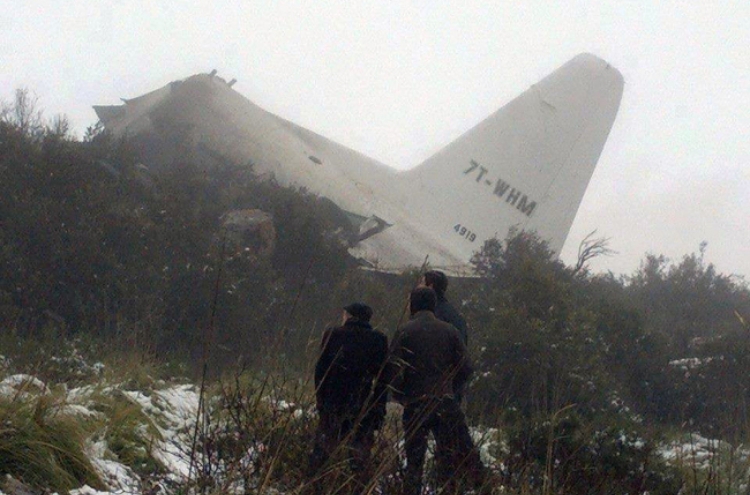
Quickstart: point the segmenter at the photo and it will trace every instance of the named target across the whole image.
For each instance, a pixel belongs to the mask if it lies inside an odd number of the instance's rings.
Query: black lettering
[[[464,174],[468,174],[477,168],[479,165],[476,161],[472,160],[470,161],[471,165],[470,168],[464,171]]]
[[[509,204],[515,205],[517,201],[520,197],[521,196],[521,192],[516,190],[515,188],[512,188],[506,199],[506,202],[511,203]]]
[[[481,167],[480,165],[480,173],[476,180],[477,182],[481,182],[480,181],[485,174],[487,173],[487,169],[485,167]]]
[[[509,184],[505,183],[502,179],[498,179],[498,180],[494,189],[494,194],[501,198],[502,198],[505,193],[508,189],[509,188]]]
[[[536,206],[536,201],[531,201],[527,203],[528,199],[526,195],[523,195],[517,205],[517,209],[528,216],[531,216]]]

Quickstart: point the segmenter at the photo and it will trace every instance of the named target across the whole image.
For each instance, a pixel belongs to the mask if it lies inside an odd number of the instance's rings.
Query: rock
[[[227,255],[230,256],[242,254],[258,258],[268,258],[273,254],[276,243],[276,231],[272,215],[261,210],[255,209],[232,210],[223,215],[222,220],[226,244]]]

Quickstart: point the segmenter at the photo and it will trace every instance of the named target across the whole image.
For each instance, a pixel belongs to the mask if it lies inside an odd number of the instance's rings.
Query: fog
[[[221,5],[206,1],[181,4],[140,1],[60,2],[10,0],[0,9],[0,96],[9,99],[17,86],[34,90],[47,114],[67,113],[79,135],[96,120],[90,105],[116,103],[119,97],[132,97],[194,73],[217,69],[222,77],[239,79],[235,89],[264,108],[401,170],[414,166],[576,54],[589,51],[612,63],[625,77],[625,90],[620,112],[561,256],[569,263],[575,258],[578,243],[591,231],[608,238],[616,255],[594,261],[593,269],[631,273],[647,251],[678,259],[707,240],[707,259],[723,271],[750,275],[750,230],[747,225],[750,146],[746,137],[750,121],[750,3],[737,1],[711,5],[661,2],[657,5],[616,2],[570,2],[557,6],[542,2],[488,6],[481,2],[372,4],[235,2]]]

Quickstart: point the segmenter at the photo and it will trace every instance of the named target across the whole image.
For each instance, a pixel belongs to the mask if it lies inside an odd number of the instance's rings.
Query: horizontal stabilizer
[[[102,123],[102,124],[107,125],[111,121],[120,117],[125,114],[125,107],[122,105],[111,105],[107,106],[92,106],[98,118]]]

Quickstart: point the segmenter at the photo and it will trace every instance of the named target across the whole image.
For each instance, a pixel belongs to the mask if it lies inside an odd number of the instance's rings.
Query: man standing
[[[340,447],[348,448],[349,463],[360,489],[367,485],[370,453],[374,442],[374,431],[380,428],[384,417],[387,398],[387,385],[381,374],[387,358],[388,348],[387,336],[373,329],[369,322],[373,313],[371,308],[361,303],[353,303],[343,308],[342,326],[325,330],[322,341],[322,351],[315,368],[316,404],[319,415],[319,421],[309,467],[316,493],[322,493],[321,470],[331,455]]]
[[[464,318],[453,306],[447,299],[445,295],[448,285],[448,278],[442,271],[434,270],[430,270],[425,273],[421,285],[433,289],[437,296],[437,301],[435,309],[435,316],[439,319],[452,325],[457,329],[465,346],[468,346],[468,338],[467,325]]]
[[[455,391],[463,386],[472,372],[465,347],[456,329],[451,325],[437,319],[434,314],[437,296],[431,288],[419,287],[412,292],[410,302],[411,320],[398,330],[394,339],[387,369],[387,373],[395,398],[404,406],[403,419],[407,462],[404,495],[416,495],[421,493],[423,468],[429,432],[434,434],[436,445],[435,458],[437,466],[438,489],[447,489],[445,493],[454,493],[459,484],[467,482],[474,488],[488,491],[486,471],[471,438],[464,416],[454,395]]]
[[[464,345],[468,347],[468,332],[466,322],[464,318],[447,299],[445,295],[448,285],[448,279],[444,272],[436,270],[430,270],[425,273],[420,286],[432,288],[435,292],[437,297],[437,301],[434,314],[437,318],[454,326],[458,331]],[[464,394],[463,387],[457,387],[454,391],[458,404],[462,402]]]

